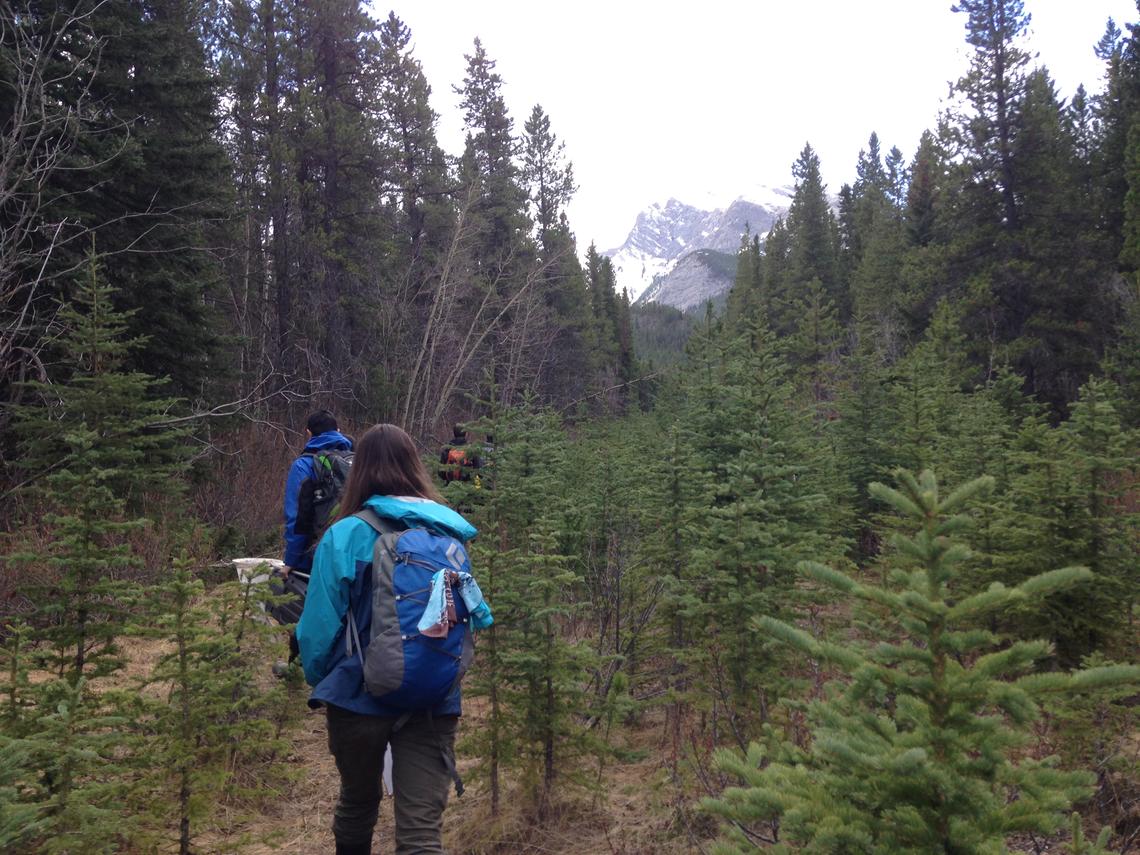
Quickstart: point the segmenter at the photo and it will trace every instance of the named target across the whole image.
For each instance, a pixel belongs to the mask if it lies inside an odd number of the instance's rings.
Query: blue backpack
[[[467,607],[454,590],[460,572],[470,573],[470,561],[461,541],[420,528],[398,530],[368,508],[355,514],[379,534],[374,547],[372,564],[372,612],[371,637],[366,648],[361,643],[358,630],[349,610],[348,643],[361,653],[366,691],[389,705],[411,712],[432,709],[456,691],[473,658],[474,648]],[[430,636],[419,629],[432,592],[433,577],[445,570],[444,591],[454,624],[447,620]]]

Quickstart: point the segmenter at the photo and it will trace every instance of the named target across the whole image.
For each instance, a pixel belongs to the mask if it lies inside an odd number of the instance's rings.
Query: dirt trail
[[[471,785],[460,799],[452,793],[445,819],[445,842],[448,853],[573,853],[577,855],[643,855],[694,851],[670,831],[670,811],[661,804],[666,795],[656,782],[661,781],[660,756],[650,749],[642,761],[613,765],[607,773],[603,799],[595,806],[588,795],[564,806],[561,816],[547,830],[526,832],[528,822],[507,799],[500,840],[526,836],[527,842],[495,845],[496,833],[489,829],[489,798]],[[241,851],[250,855],[289,853],[293,855],[325,855],[334,851],[331,826],[339,779],[326,743],[324,711],[306,711],[295,733],[294,749],[287,762],[297,766],[298,777],[287,796],[263,809],[260,817],[238,831],[268,842],[244,846]],[[394,852],[394,825],[391,799],[384,798],[372,850],[377,855]],[[459,739],[464,729],[480,726],[479,704],[467,702]],[[660,729],[654,723],[633,733],[636,742],[656,743]],[[213,840],[205,851],[226,852],[225,841]],[[466,773],[474,759],[460,755],[458,762],[461,773]]]

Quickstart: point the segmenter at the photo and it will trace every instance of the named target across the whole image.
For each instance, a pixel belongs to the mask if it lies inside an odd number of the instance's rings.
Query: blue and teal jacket
[[[333,429],[311,438],[305,446],[303,454],[292,464],[286,480],[283,509],[285,549],[283,560],[286,566],[307,571],[311,565],[312,557],[308,535],[295,533],[295,527],[297,520],[299,496],[303,482],[314,475],[316,463],[311,455],[321,450],[352,450],[353,444],[351,438]]]
[[[377,533],[365,521],[349,516],[333,524],[321,539],[314,556],[310,581],[302,614],[295,630],[307,682],[314,688],[308,704],[313,707],[329,704],[361,714],[381,716],[400,716],[405,710],[385,705],[365,690],[359,653],[347,656],[345,641],[346,615],[351,604],[362,644],[366,647],[371,636],[372,606],[371,602],[372,582],[371,566]],[[407,528],[420,527],[467,542],[476,536],[477,530],[454,510],[433,501],[408,497],[373,496],[364,503],[381,517]],[[432,715],[458,715],[462,711],[459,689],[432,710]]]

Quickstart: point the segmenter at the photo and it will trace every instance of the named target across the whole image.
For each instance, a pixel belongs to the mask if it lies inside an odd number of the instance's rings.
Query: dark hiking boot
[[[371,841],[365,843],[347,844],[336,842],[335,855],[371,855]]]

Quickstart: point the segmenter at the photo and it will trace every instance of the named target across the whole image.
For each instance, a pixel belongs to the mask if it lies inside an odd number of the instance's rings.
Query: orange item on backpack
[[[467,480],[468,474],[463,471],[463,468],[466,464],[466,453],[464,449],[460,448],[452,448],[448,450],[447,459],[447,463],[451,468],[446,472],[445,479],[449,481],[463,480]]]

